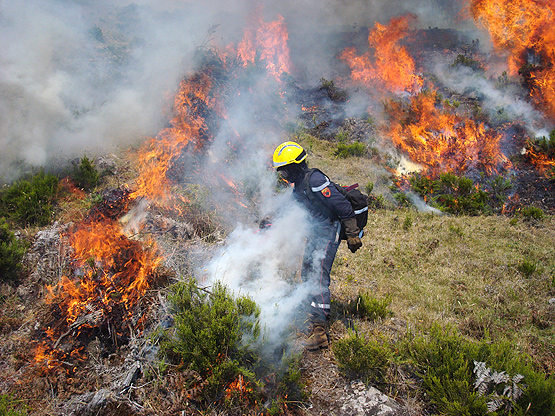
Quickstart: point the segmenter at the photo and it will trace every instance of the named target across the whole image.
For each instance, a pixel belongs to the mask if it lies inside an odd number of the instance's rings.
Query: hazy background
[[[115,146],[127,145],[157,133],[164,125],[164,112],[181,76],[192,70],[192,53],[209,39],[223,45],[240,40],[249,14],[259,2],[247,1],[141,1],[29,0],[24,2],[0,1],[0,147],[0,181],[11,181],[28,168],[63,163],[70,158],[95,155],[110,151]],[[291,57],[298,71],[307,79],[318,79],[327,74],[333,56],[326,44],[333,38],[313,35],[353,30],[365,26],[372,27],[377,20],[385,24],[391,17],[408,12],[418,14],[420,26],[473,28],[472,24],[461,19],[461,4],[456,0],[382,1],[288,1],[262,3],[266,21],[274,20],[280,13],[289,27],[291,52],[300,55]],[[208,29],[214,25],[219,25],[212,35],[208,37]]]

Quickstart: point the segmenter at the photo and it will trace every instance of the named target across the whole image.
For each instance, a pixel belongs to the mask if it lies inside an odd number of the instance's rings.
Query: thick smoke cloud
[[[23,2],[0,2],[0,39],[2,46],[0,58],[0,141],[3,151],[0,157],[0,179],[11,181],[29,166],[46,166],[85,154],[92,156],[110,151],[115,146],[126,145],[158,132],[164,123],[164,109],[181,76],[192,68],[194,50],[207,41],[209,28],[213,25],[220,25],[211,38],[224,44],[240,39],[246,20],[259,2],[245,0],[228,2],[215,1],[141,0],[132,3],[126,0],[93,2],[85,0],[31,0]],[[296,60],[299,68],[315,79],[326,76],[332,54],[326,51],[328,38],[310,35],[345,28],[372,26],[375,21],[386,22],[390,17],[407,12],[418,13],[423,25],[439,26],[454,23],[460,9],[456,0],[378,1],[313,0],[269,2],[261,5],[269,21],[280,14],[285,17],[291,36],[291,49],[303,56]]]

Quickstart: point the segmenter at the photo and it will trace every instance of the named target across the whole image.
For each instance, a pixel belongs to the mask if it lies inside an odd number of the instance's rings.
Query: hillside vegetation
[[[134,393],[144,408],[128,406],[123,414],[149,414],[160,412],[168,402],[191,414],[317,414],[319,398],[313,395],[314,363],[321,361],[322,377],[333,377],[335,385],[358,379],[396,398],[407,414],[530,414],[543,415],[554,414],[555,235],[553,215],[452,215],[419,211],[413,206],[400,207],[389,187],[392,178],[369,155],[337,157],[337,144],[304,134],[293,137],[309,150],[309,165],[320,168],[339,183],[359,182],[362,189],[371,190],[371,210],[362,249],[353,255],[341,244],[332,272],[332,293],[331,350],[293,355],[281,370],[271,370],[278,380],[272,384],[259,378],[270,370],[261,365],[254,349],[247,353],[234,347],[243,328],[217,311],[219,301],[232,306],[224,291],[222,300],[206,298],[194,285],[169,287],[180,334],[203,331],[200,339],[213,339],[215,354],[200,358],[186,335],[172,340],[170,331],[151,339],[167,354],[156,359],[159,364],[141,375],[143,388]],[[18,277],[4,275],[1,320],[4,337],[3,350],[12,366],[31,366],[21,351],[27,344],[17,340],[27,322],[41,322],[43,294],[36,300],[17,287],[28,284],[30,265],[23,268],[7,265],[4,269],[18,272]],[[99,185],[72,194],[66,181],[58,189],[52,221],[79,221],[101,199],[100,195],[125,180],[135,168],[121,158],[117,173],[102,173]],[[17,374],[8,372],[2,383],[4,409],[0,414],[40,414],[44,401],[30,396],[28,389],[12,378]],[[2,248],[7,253],[19,253],[30,245],[38,229],[28,227],[25,219],[13,220],[8,214],[2,226],[5,237]],[[187,364],[187,356],[195,356],[195,362],[213,362],[219,373],[203,372]],[[220,242],[222,237],[202,239],[202,227],[197,227],[197,237],[187,244],[209,247]],[[181,380],[195,405],[173,391]],[[194,321],[206,326],[196,329],[180,316],[193,316],[204,310]],[[250,387],[231,396],[229,390],[239,380]],[[230,344],[218,345],[218,331],[234,335],[226,340]],[[90,160],[83,158],[82,166],[98,181]],[[96,409],[97,414],[111,414],[114,404]],[[330,364],[340,369],[340,375],[326,373]],[[51,391],[49,401],[69,398]],[[48,414],[65,414],[51,407]],[[238,315],[250,313],[240,305]],[[14,189],[2,197],[13,198]],[[22,255],[9,254],[18,262]],[[270,399],[263,408],[259,400]],[[40,278],[35,284],[45,290]],[[94,370],[83,367],[83,375]]]

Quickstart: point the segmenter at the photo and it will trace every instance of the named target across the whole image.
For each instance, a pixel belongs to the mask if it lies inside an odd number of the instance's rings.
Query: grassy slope
[[[433,323],[454,324],[463,334],[479,339],[488,334],[493,339],[506,337],[534,356],[551,375],[555,370],[555,348],[554,341],[555,305],[550,305],[549,300],[555,296],[555,220],[552,215],[535,224],[502,216],[457,217],[424,213],[411,209],[380,209],[370,214],[363,248],[353,255],[343,243],[340,247],[332,273],[332,295],[339,305],[355,298],[359,291],[367,291],[378,297],[392,295],[391,309],[394,321],[406,323],[407,328],[419,332],[428,330]],[[323,169],[333,180],[345,183],[359,182],[363,186],[369,181],[376,183],[373,194],[387,193],[385,172],[373,166],[372,161],[362,158],[337,159],[333,157],[334,144],[308,139],[303,144],[309,149],[309,165]],[[371,329],[367,323],[354,322],[364,328]]]

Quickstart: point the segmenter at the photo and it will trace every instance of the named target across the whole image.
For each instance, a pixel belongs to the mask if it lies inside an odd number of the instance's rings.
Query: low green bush
[[[539,221],[543,220],[545,216],[544,211],[540,208],[533,206],[527,206],[520,208],[517,213],[518,215],[522,216],[523,220],[528,222],[535,221]]]
[[[381,298],[372,297],[368,292],[361,292],[354,300],[349,303],[348,310],[351,314],[373,321],[380,318],[383,319],[392,314],[392,313],[388,308],[391,303],[392,298],[388,295]]]
[[[4,219],[0,218],[0,279],[5,281],[16,277],[18,272],[21,270],[21,261],[26,250],[26,246],[17,239]]]
[[[171,286],[169,298],[174,318],[174,326],[166,330],[161,340],[161,354],[184,370],[197,372],[206,382],[202,397],[212,401],[222,397],[227,384],[240,377],[244,385],[248,385],[249,399],[259,391],[259,384],[253,372],[253,365],[258,360],[252,346],[258,339],[260,334],[259,319],[259,307],[249,298],[244,296],[235,298],[224,285],[217,283],[207,292],[197,287],[194,281],[179,282]],[[233,399],[233,391],[223,397]]]
[[[409,182],[412,190],[417,193],[429,204],[445,212],[457,215],[471,215],[490,214],[501,211],[506,200],[508,192],[512,186],[510,182],[501,177],[496,177],[486,182],[481,186],[475,184],[472,179],[450,173],[442,173],[437,180],[418,174],[414,174],[409,177]]]
[[[23,416],[28,415],[24,405],[19,401],[15,399],[11,396],[6,394],[0,394],[0,416]]]
[[[53,175],[45,173],[41,171],[29,180],[24,179],[16,182],[0,191],[0,208],[6,217],[18,223],[23,226],[33,225],[44,226],[50,223],[53,214],[52,209],[54,201],[55,202],[58,190],[58,178]]]
[[[341,158],[356,157],[363,157],[366,153],[366,145],[361,142],[355,142],[350,144],[342,143],[338,143],[336,151],[335,149],[334,155]]]
[[[462,337],[452,328],[442,328],[437,325],[431,328],[430,334],[417,337],[404,342],[401,354],[410,359],[420,375],[428,397],[441,415],[490,415],[494,414],[529,415],[553,415],[555,411],[555,380],[551,377],[546,378],[545,374],[535,366],[530,357],[518,351],[511,341],[494,341],[487,339],[477,342]],[[477,367],[481,362],[491,374],[504,375],[513,381],[504,384],[491,382],[482,376],[478,377]],[[519,395],[501,394],[509,392],[517,380],[523,392]],[[498,381],[503,379],[497,376]]]
[[[536,263],[532,261],[525,259],[523,261],[519,262],[516,266],[516,268],[524,277],[529,278],[536,272],[538,267]]]
[[[100,180],[100,175],[93,162],[93,161],[84,156],[80,161],[79,165],[75,165],[71,174],[71,178],[76,186],[87,191],[91,190],[99,184]]]
[[[377,341],[372,339],[367,340],[355,331],[351,331],[347,336],[333,343],[333,352],[339,367],[346,375],[352,378],[361,378],[365,383],[375,382],[382,382],[392,357],[392,353],[387,344],[383,345]]]

